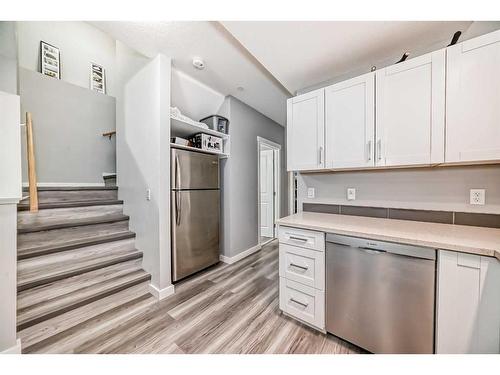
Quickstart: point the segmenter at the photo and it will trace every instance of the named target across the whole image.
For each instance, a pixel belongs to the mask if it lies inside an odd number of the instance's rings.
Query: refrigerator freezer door
[[[176,190],[199,189],[219,189],[219,159],[217,155],[213,155],[190,151],[172,148],[171,151],[171,188]]]
[[[177,281],[189,275],[216,263],[219,261],[219,190],[195,190],[191,191],[171,191],[172,261],[172,275],[173,281]]]

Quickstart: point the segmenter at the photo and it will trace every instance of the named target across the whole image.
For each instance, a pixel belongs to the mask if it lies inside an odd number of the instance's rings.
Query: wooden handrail
[[[38,212],[38,202],[37,187],[36,170],[35,163],[34,144],[33,139],[32,118],[31,113],[27,112],[26,115],[26,124],[27,146],[28,177],[29,183],[29,189],[30,211],[33,212]]]
[[[108,139],[111,139],[113,135],[116,135],[116,131],[109,131],[111,132],[106,132],[102,134],[102,136],[106,136],[110,138]]]

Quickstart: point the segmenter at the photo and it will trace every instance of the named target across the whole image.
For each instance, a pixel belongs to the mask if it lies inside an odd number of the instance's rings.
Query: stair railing
[[[38,212],[38,203],[37,182],[36,173],[35,158],[33,136],[33,132],[32,117],[31,113],[27,112],[26,115],[26,125],[27,147],[28,178],[29,186],[29,196],[30,212]]]

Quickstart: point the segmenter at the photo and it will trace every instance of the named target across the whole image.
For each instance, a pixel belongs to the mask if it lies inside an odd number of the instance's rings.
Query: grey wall
[[[103,183],[102,172],[115,172],[115,137],[110,140],[101,134],[115,129],[115,98],[102,94],[22,68],[19,68],[19,87],[21,99],[21,111],[23,118],[25,112],[31,112],[33,116],[33,122],[37,175],[39,183],[84,184],[96,184]],[[23,181],[27,182],[26,150],[23,144]],[[23,141],[26,135],[23,131]]]
[[[2,91],[13,94],[17,94],[17,68],[18,70],[17,55],[16,28],[15,22],[11,21],[0,21],[0,91]]]
[[[484,166],[420,168],[396,170],[305,174],[299,175],[298,184],[299,210],[302,206],[302,202],[339,204],[384,207],[490,213],[500,213],[500,166],[492,165]],[[486,188],[486,204],[482,206],[469,204],[469,191],[473,188]],[[348,187],[356,188],[356,200],[347,202],[346,191]],[[315,199],[307,199],[307,187],[315,187]]]
[[[287,213],[287,182],[285,165],[285,128],[233,97],[228,97],[219,111],[221,115],[228,117],[230,121],[231,153],[228,159],[223,160],[221,169],[222,183],[222,246],[221,253],[226,256],[232,257],[243,251],[258,245],[258,189],[257,166],[258,161],[257,142],[258,135],[282,146],[281,159],[281,217]]]

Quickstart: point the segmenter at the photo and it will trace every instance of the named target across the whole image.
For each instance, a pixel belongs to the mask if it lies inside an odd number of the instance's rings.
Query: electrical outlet
[[[307,197],[310,198],[315,198],[315,188],[308,188],[307,191]]]
[[[470,189],[470,204],[475,205],[484,205],[485,203],[485,196],[486,192],[485,189]]]
[[[148,188],[146,191],[146,197],[147,201],[150,201],[151,199],[151,189]]]
[[[347,188],[347,200],[355,200],[356,198],[356,189],[354,188]]]

